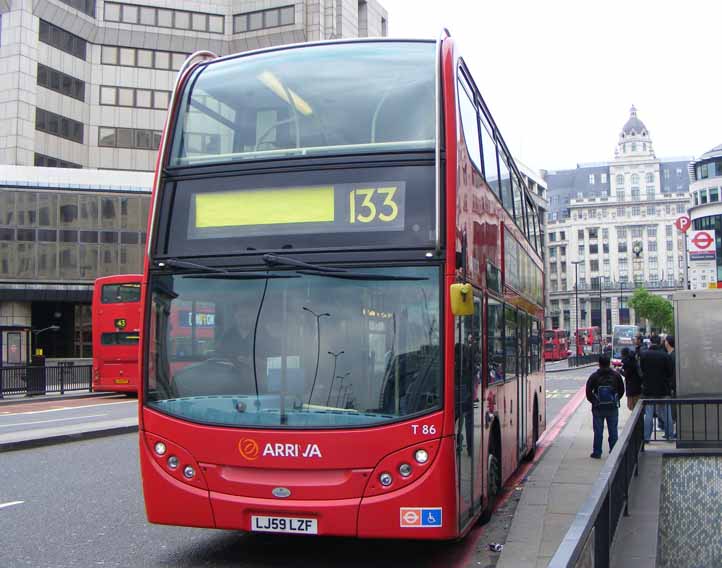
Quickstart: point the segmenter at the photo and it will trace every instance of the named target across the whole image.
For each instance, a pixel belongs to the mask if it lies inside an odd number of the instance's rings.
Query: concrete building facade
[[[634,323],[647,327],[627,304],[635,288],[643,287],[667,297],[682,286],[683,265],[683,237],[673,225],[675,219],[686,212],[689,198],[687,169],[688,159],[660,160],[655,156],[649,131],[632,107],[629,118],[621,130],[612,162],[582,165],[573,170],[546,173],[550,205],[550,218],[547,224],[547,287],[549,291],[547,327],[566,329],[573,334],[577,327],[599,327],[602,335],[611,336],[613,326],[620,323]]]
[[[716,260],[716,279],[706,279],[704,274],[698,275],[705,281],[699,282],[704,288],[712,284],[718,287],[722,287],[722,145],[719,145],[704,154],[698,159],[690,163],[689,169],[690,181],[690,206],[689,213],[694,230],[715,230]],[[690,261],[690,282],[696,275],[691,273],[696,269]]]
[[[168,102],[177,72],[188,54],[198,50],[208,50],[223,55],[274,45],[339,38],[382,36],[387,35],[387,13],[376,0],[139,0],[118,2],[103,0],[0,0],[0,72],[5,79],[0,86],[0,164],[152,171]]]

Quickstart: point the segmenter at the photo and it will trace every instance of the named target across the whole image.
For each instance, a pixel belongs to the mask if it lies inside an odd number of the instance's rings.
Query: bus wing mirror
[[[464,284],[458,283],[450,285],[450,291],[451,309],[454,316],[468,316],[473,315],[474,311],[473,296],[471,284],[465,283]]]

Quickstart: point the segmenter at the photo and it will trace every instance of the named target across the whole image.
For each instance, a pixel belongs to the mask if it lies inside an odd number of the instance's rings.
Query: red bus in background
[[[597,325],[593,327],[579,328],[575,331],[576,336],[577,354],[582,355],[596,353],[601,353],[601,340],[600,329]]]
[[[544,361],[555,361],[567,358],[571,354],[569,342],[569,334],[566,330],[558,329],[544,330]]]
[[[169,352],[173,360],[172,367],[174,372],[196,362],[205,360],[214,350],[215,308],[213,303],[188,301],[173,303],[170,314],[168,334],[169,342]]]
[[[92,308],[93,367],[92,390],[96,392],[121,392],[133,394],[138,392],[138,361],[140,345],[141,313],[141,287],[142,275],[126,274],[96,278],[93,291]]]
[[[542,363],[543,261],[538,209],[467,67],[447,34],[440,40],[348,40],[275,47],[219,58],[205,52],[189,57],[178,75],[157,160],[144,280],[139,437],[143,492],[149,522],[247,531],[368,538],[455,539],[464,536],[479,518],[487,518],[504,483],[534,450],[545,425],[544,373]]]

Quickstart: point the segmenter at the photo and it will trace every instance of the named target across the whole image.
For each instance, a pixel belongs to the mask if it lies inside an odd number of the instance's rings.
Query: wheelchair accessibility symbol
[[[432,508],[410,507],[400,509],[400,526],[403,528],[421,528],[442,527],[442,508]]]

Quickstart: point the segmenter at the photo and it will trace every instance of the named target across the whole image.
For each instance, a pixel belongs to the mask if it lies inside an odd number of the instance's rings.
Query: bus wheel
[[[501,489],[501,464],[496,452],[496,448],[492,447],[488,456],[487,463],[487,497],[486,506],[483,510],[480,519],[480,524],[486,524],[491,518],[496,501]]]

